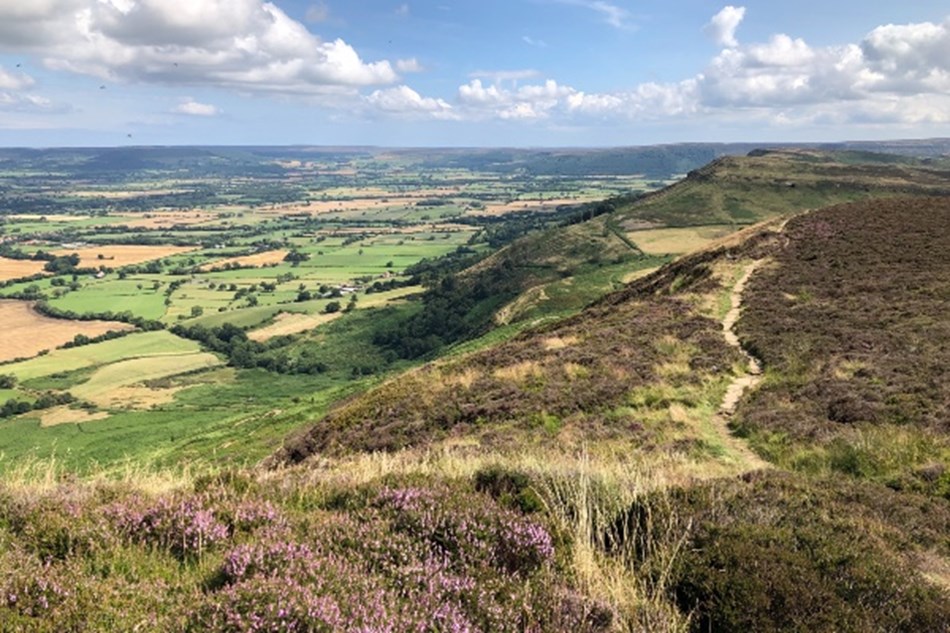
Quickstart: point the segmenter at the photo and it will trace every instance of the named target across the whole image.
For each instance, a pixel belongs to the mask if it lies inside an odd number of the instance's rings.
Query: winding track
[[[731,290],[731,308],[722,321],[723,336],[729,345],[739,350],[747,360],[747,372],[733,379],[726,391],[718,411],[712,418],[713,424],[721,434],[724,441],[737,457],[751,469],[768,468],[769,464],[763,460],[750,449],[743,440],[735,437],[728,427],[728,418],[734,414],[737,404],[746,392],[756,387],[762,381],[762,369],[760,361],[747,352],[741,345],[734,328],[740,314],[743,292],[748,281],[757,268],[763,264],[765,260],[759,259],[747,266],[742,276]]]

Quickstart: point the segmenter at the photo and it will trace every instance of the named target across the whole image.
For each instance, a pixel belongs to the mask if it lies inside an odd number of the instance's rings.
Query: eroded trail
[[[734,436],[728,427],[728,418],[733,415],[740,400],[746,392],[757,386],[762,380],[762,372],[761,363],[743,348],[734,329],[740,314],[743,292],[748,281],[757,268],[762,265],[764,260],[756,260],[747,266],[743,274],[731,290],[731,308],[722,320],[723,335],[727,343],[740,351],[747,361],[746,373],[733,379],[724,396],[718,411],[713,420],[736,455],[740,459],[751,469],[764,468],[770,466],[747,447],[744,441]]]

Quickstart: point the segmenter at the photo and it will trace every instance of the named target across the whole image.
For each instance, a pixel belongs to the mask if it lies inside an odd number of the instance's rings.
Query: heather
[[[415,478],[341,487],[310,481],[264,481],[243,476],[202,478],[189,487],[152,494],[126,484],[63,484],[39,493],[5,485],[0,513],[0,561],[7,572],[0,585],[0,629],[31,631],[112,630],[275,631],[600,631],[612,621],[609,609],[579,592],[564,569],[569,542],[546,517],[500,504],[468,482],[452,483]]]
[[[773,252],[773,264],[753,277],[746,292],[746,309],[739,323],[740,336],[766,368],[766,382],[741,405],[737,427],[762,454],[784,466],[809,472],[835,471],[879,481],[897,489],[923,491],[950,498],[950,446],[946,440],[950,431],[950,332],[950,230],[950,201],[946,198],[904,198],[838,206],[792,218],[785,227],[786,244]]]

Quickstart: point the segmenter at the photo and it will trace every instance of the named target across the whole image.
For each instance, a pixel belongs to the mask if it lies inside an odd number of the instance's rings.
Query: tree
[[[327,304],[324,309],[324,312],[328,314],[333,313],[339,312],[341,310],[341,306],[340,302],[332,301]]]
[[[0,389],[12,389],[16,387],[17,381],[17,376],[10,374],[0,374]]]

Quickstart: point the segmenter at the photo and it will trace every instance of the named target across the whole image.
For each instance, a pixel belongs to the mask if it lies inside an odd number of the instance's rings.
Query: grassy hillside
[[[211,370],[219,384],[193,385],[147,426],[127,415],[99,422],[115,431],[108,444],[87,425],[47,428],[82,454],[116,459],[130,446],[148,444],[156,463],[246,463],[290,429],[301,427],[263,467],[201,472],[130,469],[75,479],[74,452],[63,458],[0,464],[0,566],[0,629],[32,631],[456,630],[698,633],[760,631],[948,633],[950,618],[950,498],[947,494],[950,268],[948,197],[899,197],[902,190],[939,192],[948,176],[898,160],[797,152],[736,159],[750,180],[739,181],[728,161],[711,166],[698,181],[721,198],[744,191],[748,219],[784,214],[725,236],[720,229],[738,218],[718,217],[714,232],[688,227],[693,252],[641,276],[637,269],[663,263],[662,252],[644,256],[626,233],[646,221],[629,214],[655,204],[671,231],[706,212],[672,190],[589,221],[529,236],[431,289],[425,302],[362,311],[260,353],[276,363],[295,367],[310,360],[306,342],[319,343],[329,368],[313,376],[228,368]],[[379,346],[378,333],[455,314],[484,324],[506,309],[511,322],[442,359],[378,381],[350,379],[369,370],[411,368]],[[4,427],[6,444],[24,452],[39,430],[21,419]],[[771,190],[764,164],[787,181],[795,168],[805,185]],[[839,196],[879,198],[786,216]],[[64,378],[33,378],[95,382],[95,362],[86,362]],[[199,374],[148,380],[148,388],[182,388]],[[651,233],[651,246],[676,243],[676,233]]]
[[[947,429],[945,423],[946,269],[946,199],[898,198],[834,207],[749,229],[709,249],[681,259],[607,296],[572,318],[527,331],[498,346],[415,370],[341,405],[304,435],[290,439],[275,462],[350,463],[369,451],[395,452],[383,469],[426,455],[453,455],[463,463],[495,460],[508,465],[487,477],[495,494],[520,508],[532,507],[534,494],[554,516],[583,517],[592,551],[611,557],[594,565],[593,577],[624,573],[638,600],[675,607],[679,630],[764,631],[946,631],[950,560],[950,503],[945,495]],[[741,398],[733,423],[768,462],[748,458],[743,441],[728,432],[720,405],[735,382],[750,378],[741,354],[725,342],[721,322],[744,274],[750,274],[739,330],[747,350],[760,357],[766,370],[760,386]],[[827,415],[831,410],[876,411],[879,417],[832,421]],[[635,463],[636,483],[611,475],[626,459]],[[512,450],[535,455],[544,464],[527,466],[511,457]],[[569,488],[551,484],[554,473],[577,480]],[[583,455],[583,468],[564,454]],[[846,352],[861,353],[860,367]]]
[[[746,242],[693,256],[634,283],[574,317],[520,335],[501,345],[453,360],[437,363],[393,380],[365,396],[344,405],[286,448],[285,458],[296,462],[316,453],[395,449],[433,444],[447,440],[474,442],[491,447],[517,442],[578,447],[592,440],[617,440],[654,449],[662,446],[689,453],[723,455],[722,439],[703,431],[742,359],[721,337],[721,306],[747,259],[778,237],[773,227],[764,227]]]
[[[745,157],[724,157],[690,173],[685,180],[620,209],[614,220],[627,229],[718,224],[748,224],[777,215],[874,197],[922,194],[950,194],[950,170],[946,167],[928,167],[914,159],[892,157],[887,161],[881,160],[879,155],[842,152],[835,153],[796,150],[755,152]]]
[[[684,180],[650,195],[618,197],[597,206],[599,215],[586,221],[536,232],[517,240],[471,268],[454,276],[450,287],[436,288],[426,298],[426,308],[405,328],[392,334],[394,339],[419,342],[398,353],[417,357],[442,345],[482,335],[495,323],[522,323],[571,314],[619,287],[618,280],[665,263],[672,257],[704,247],[741,228],[774,217],[849,201],[914,194],[950,194],[950,170],[943,162],[854,151],[829,152],[802,150],[753,151],[749,156],[726,156],[690,173]],[[430,333],[436,337],[423,344]]]

